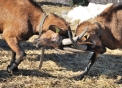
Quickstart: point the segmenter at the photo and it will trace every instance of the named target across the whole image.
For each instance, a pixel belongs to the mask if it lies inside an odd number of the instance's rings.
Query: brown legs
[[[3,34],[4,38],[9,46],[12,50],[12,56],[11,61],[9,66],[8,64],[7,70],[8,72],[13,73],[13,71],[18,71],[18,67],[17,67],[23,60],[26,55],[25,53],[20,46],[16,37],[9,37],[4,35]]]
[[[13,73],[14,71],[18,71],[18,66],[23,60],[23,59],[26,55],[24,51],[20,51],[19,59],[18,57],[16,60],[16,54],[13,50],[12,52],[12,56],[11,61],[9,66],[8,64],[7,70],[8,72]]]

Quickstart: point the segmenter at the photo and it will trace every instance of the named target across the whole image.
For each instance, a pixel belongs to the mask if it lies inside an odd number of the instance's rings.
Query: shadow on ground
[[[45,78],[49,77],[53,78],[57,78],[57,77],[52,75],[48,73],[41,72],[37,70],[29,70],[19,69],[19,72],[12,74],[9,73],[5,70],[0,70],[0,82],[4,82],[9,78],[15,77],[18,76],[30,76],[41,77],[45,77]]]
[[[121,65],[122,59],[121,61],[122,56],[120,55],[114,55],[108,54],[104,54],[103,57],[98,57],[98,60],[95,62],[98,63],[98,64],[93,65],[91,69],[90,70],[88,75],[92,77],[92,76],[96,76],[100,75],[99,76],[103,74],[104,75],[108,76],[109,78],[113,78],[113,79],[117,77],[117,75],[122,76],[122,63]],[[67,53],[63,54],[58,54],[53,53],[49,54],[45,54],[45,56],[44,61],[48,61],[49,60],[53,61],[60,66],[64,68],[66,68],[67,71],[71,71],[75,72],[79,71],[83,71],[87,64],[89,60],[89,59],[86,55],[76,54],[71,54]],[[50,74],[41,72],[42,71],[36,70],[28,70],[20,69],[20,74],[24,76],[29,76],[46,77],[51,77],[56,78],[56,77]],[[22,48],[26,50],[38,50],[41,48],[37,49],[35,46],[34,47],[32,43],[28,42],[25,42],[21,44]],[[8,74],[6,70],[0,70],[0,81],[3,81],[7,79],[8,78],[13,77],[9,74]],[[10,51],[10,49],[4,40],[0,40],[0,49],[4,49],[5,50]],[[30,61],[39,61],[40,59],[40,55],[36,55],[38,56],[34,59],[30,59]],[[99,64],[101,64],[102,62],[104,66],[104,63],[108,64],[109,67],[105,67],[101,65],[99,67]],[[110,74],[106,74],[104,71],[108,72],[112,70],[114,72]],[[115,57],[113,58],[109,59],[111,58],[108,57]],[[86,61],[84,60],[86,57]],[[48,48],[47,49],[48,51]],[[34,53],[33,54],[34,56]],[[31,57],[31,54],[30,55]]]

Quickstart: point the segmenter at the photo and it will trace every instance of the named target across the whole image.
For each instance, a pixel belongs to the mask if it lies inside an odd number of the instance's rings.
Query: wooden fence
[[[122,0],[90,0],[88,1],[93,3],[100,4],[104,4],[117,2],[122,2]]]
[[[43,3],[41,2],[47,3],[51,3],[65,5],[70,5],[68,6],[75,4],[82,5],[84,2],[87,6],[89,2],[95,3],[98,4],[104,4],[118,2],[122,2],[122,0],[35,0],[35,1],[39,2]]]
[[[38,2],[51,3],[57,4],[68,5],[73,5],[73,1],[71,0],[34,0]]]

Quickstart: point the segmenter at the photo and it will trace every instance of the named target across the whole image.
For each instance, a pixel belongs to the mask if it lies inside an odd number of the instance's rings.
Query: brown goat
[[[121,48],[122,48],[122,3],[118,2],[120,3],[115,3],[111,5],[111,6],[107,8],[98,16],[92,20],[88,21],[86,21],[82,23],[77,27],[75,35],[77,36],[81,33],[83,32],[86,27],[88,28],[87,31],[82,38],[79,38],[79,40],[77,42],[78,45],[86,45],[87,47],[86,51],[90,51],[94,52],[91,58],[90,57],[90,61],[87,66],[83,73],[79,76],[78,75],[78,79],[82,79],[88,72],[91,67],[94,63],[95,62],[98,55],[106,52],[106,48],[108,48],[112,50],[114,49]]]
[[[18,71],[18,66],[22,61],[23,59],[26,55],[24,51],[20,46],[19,43],[22,41],[28,40],[30,37],[37,34],[38,35],[39,33],[39,38],[43,38],[43,37],[47,40],[51,40],[47,42],[49,43],[55,40],[52,44],[56,42],[57,46],[53,46],[54,47],[58,47],[60,44],[61,39],[68,37],[67,32],[70,28],[68,24],[67,24],[65,20],[54,14],[46,15],[46,17],[44,12],[38,4],[32,0],[0,0],[0,33],[2,33],[2,36],[5,40],[9,46],[12,50],[12,58],[10,64],[7,68],[8,72]],[[57,28],[59,28],[61,31],[57,33],[53,30]],[[43,47],[42,50],[44,50]],[[17,57],[18,54],[18,59]],[[49,45],[51,46],[53,45]]]

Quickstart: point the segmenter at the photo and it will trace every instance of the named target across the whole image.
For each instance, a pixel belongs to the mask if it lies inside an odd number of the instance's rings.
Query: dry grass
[[[38,70],[39,62],[39,58],[41,51],[40,49],[36,49],[30,42],[32,42],[35,37],[37,37],[38,36],[33,36],[29,41],[22,43],[22,46],[27,54],[27,58],[19,65],[20,73],[13,76],[7,73],[6,68],[10,61],[11,56],[11,52],[9,48],[3,40],[0,40],[0,87],[3,88],[122,88],[122,84],[117,84],[116,81],[120,80],[122,75],[122,54],[121,50],[113,50],[115,51],[107,50],[107,52],[103,55],[99,55],[98,59],[94,65],[92,67],[89,72],[89,73],[83,80],[77,81],[73,79],[71,79],[71,77],[81,74],[88,62],[91,55],[92,54],[75,54],[67,52],[61,51],[57,51],[53,49],[47,49],[45,53],[45,57],[43,65],[41,70]],[[72,8],[71,7],[45,6],[43,6],[43,9],[48,13],[53,12],[57,14],[61,14],[62,11],[68,11]]]

